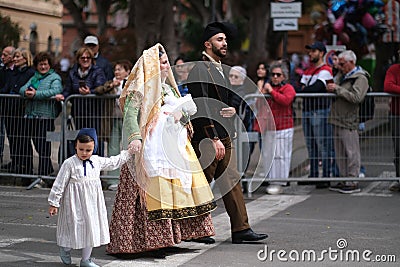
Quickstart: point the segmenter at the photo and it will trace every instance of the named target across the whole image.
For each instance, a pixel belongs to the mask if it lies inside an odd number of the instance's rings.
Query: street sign
[[[302,11],[302,3],[300,2],[292,2],[290,3],[271,3],[271,18],[300,18],[302,14],[301,9]]]
[[[298,30],[298,19],[296,18],[274,18],[273,21],[273,30],[276,31],[285,31],[294,30]]]

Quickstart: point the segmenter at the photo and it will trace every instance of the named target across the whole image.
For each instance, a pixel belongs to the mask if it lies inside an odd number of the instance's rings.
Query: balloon
[[[340,41],[342,42],[340,43],[346,44],[350,42],[350,38],[348,34],[344,32],[341,32],[338,36]]]
[[[374,27],[375,25],[376,27],[376,22],[374,18],[369,13],[365,13],[363,17],[362,18],[362,24],[366,29],[370,29]]]
[[[342,32],[344,28],[345,25],[344,20],[344,16],[339,16],[341,17],[337,18],[333,25],[334,32],[338,34]]]

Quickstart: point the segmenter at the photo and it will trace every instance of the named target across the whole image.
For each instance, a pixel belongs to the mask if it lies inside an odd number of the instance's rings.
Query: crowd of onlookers
[[[365,122],[358,116],[358,109],[368,90],[370,77],[368,72],[357,65],[357,56],[351,51],[338,51],[330,54],[331,65],[325,64],[326,46],[319,41],[307,46],[307,53],[300,58],[296,53],[292,55],[291,60],[281,59],[270,62],[260,62],[257,66],[255,86],[249,86],[246,68],[242,66],[234,66],[230,69],[229,80],[235,93],[232,104],[242,119],[244,130],[258,132],[258,144],[261,153],[260,166],[256,170],[256,175],[273,179],[284,179],[289,177],[294,129],[294,115],[293,103],[297,93],[310,93],[310,97],[302,98],[302,125],[308,153],[310,178],[347,177],[360,177],[365,174],[365,168],[361,164],[358,130],[365,129]],[[99,134],[99,155],[117,155],[120,150],[122,131],[122,115],[117,97],[108,99],[78,97],[90,94],[102,95],[109,94],[116,96],[120,94],[132,67],[130,60],[119,60],[112,64],[99,53],[99,42],[96,36],[91,35],[86,37],[81,48],[76,51],[74,60],[68,56],[64,56],[55,64],[53,56],[46,52],[39,52],[33,58],[29,50],[16,48],[9,46],[4,48],[1,55],[0,84],[0,93],[10,95],[10,97],[0,99],[0,150],[1,170],[14,173],[33,174],[33,145],[39,156],[38,175],[54,175],[54,170],[51,160],[51,143],[45,139],[47,132],[55,129],[55,121],[61,110],[60,102],[73,95],[70,112],[75,130],[85,127],[94,128]],[[181,96],[187,95],[188,88],[185,83],[191,66],[181,55],[174,61],[174,72]],[[355,193],[361,190],[357,182],[345,182],[334,185],[322,179],[318,182],[299,182],[299,184],[312,184],[319,188],[326,188],[343,193]],[[398,108],[396,100],[391,102],[391,121],[395,154],[396,176],[400,177],[399,168],[400,146],[398,139],[397,112]],[[398,75],[391,74],[399,64],[394,64],[387,74],[385,81],[385,91],[392,93],[400,93]],[[267,193],[274,194],[282,193],[288,182],[270,182],[267,188]],[[6,135],[8,140],[10,153],[10,162],[3,162],[4,140]],[[316,98],[311,94],[328,92],[335,93],[337,98]],[[114,191],[117,187],[118,179],[108,179],[108,188]],[[269,96],[249,99],[245,95],[261,93]],[[249,155],[254,151],[255,143],[250,142],[246,148]],[[248,158],[244,157],[242,164],[245,173],[248,165]],[[271,153],[270,146],[275,146],[275,152]],[[114,176],[118,176],[118,171],[109,173]],[[74,153],[71,146],[68,156]],[[391,189],[398,190],[398,183]]]
[[[61,112],[61,101],[72,95],[81,96],[91,94],[119,94],[132,67],[131,61],[125,60],[119,60],[113,65],[99,53],[99,42],[96,36],[91,35],[84,38],[83,46],[76,51],[74,61],[66,55],[56,64],[52,55],[47,52],[40,52],[33,56],[29,50],[17,48],[10,46],[3,48],[1,58],[2,66],[0,70],[0,93],[9,96],[1,98],[0,119],[0,150],[1,170],[21,174],[33,174],[34,170],[33,161],[33,148],[39,154],[39,162],[37,170],[37,175],[55,175],[51,157],[51,142],[46,140],[47,132],[55,130],[55,120]],[[76,97],[71,100],[71,116],[73,120],[72,127],[79,129],[86,127],[95,128],[102,138],[99,147],[99,155],[105,155],[104,141],[108,141],[108,155],[115,155],[119,153],[122,127],[122,118],[116,98],[105,99],[85,98]],[[10,153],[10,161],[3,162],[4,141],[7,135]],[[110,189],[116,189],[116,181],[109,180]],[[67,156],[74,154],[72,142]],[[30,183],[30,179],[24,179],[24,184]]]

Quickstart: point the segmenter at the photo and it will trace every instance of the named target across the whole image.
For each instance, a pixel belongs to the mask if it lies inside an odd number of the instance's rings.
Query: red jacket
[[[286,85],[273,87],[273,91],[271,93],[271,97],[265,102],[263,98],[258,99],[256,103],[257,113],[257,117],[259,128],[262,133],[271,128],[268,124],[271,122],[270,113],[272,111],[273,120],[275,123],[275,130],[282,130],[286,129],[293,128],[293,115],[292,104],[294,100],[296,93],[292,85],[288,84],[284,84]],[[266,102],[270,108],[269,110],[265,104]]]
[[[395,64],[390,67],[386,73],[385,79],[384,82],[384,91],[388,93],[399,94],[400,94],[400,64]],[[392,98],[391,107],[391,114],[398,115],[400,115],[400,96],[398,97],[394,97]]]

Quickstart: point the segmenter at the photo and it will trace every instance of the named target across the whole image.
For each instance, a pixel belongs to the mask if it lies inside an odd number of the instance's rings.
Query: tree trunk
[[[77,29],[79,35],[82,40],[88,35],[90,34],[89,30],[88,30],[87,26],[83,20],[82,15],[81,9],[77,6],[73,0],[61,0],[61,2],[68,11],[73,19],[75,26]]]
[[[260,0],[255,1],[251,1],[254,2],[254,7],[249,9],[249,29],[251,29],[249,32],[250,43],[248,55],[247,62],[248,69],[247,70],[248,76],[254,80],[256,77],[256,70],[258,62],[263,61],[267,61],[269,56],[268,51],[266,48],[266,44],[268,43],[268,30],[270,14],[270,1]]]
[[[143,50],[152,46],[159,42],[165,47],[170,57],[175,54],[177,44],[174,41],[175,39],[173,13],[173,6],[174,0],[155,0],[151,1],[145,0],[135,0],[135,28],[137,44],[137,55],[141,55]]]
[[[101,36],[106,33],[107,27],[107,19],[109,12],[109,11],[111,4],[111,0],[95,0],[98,18],[97,35],[100,36]]]

